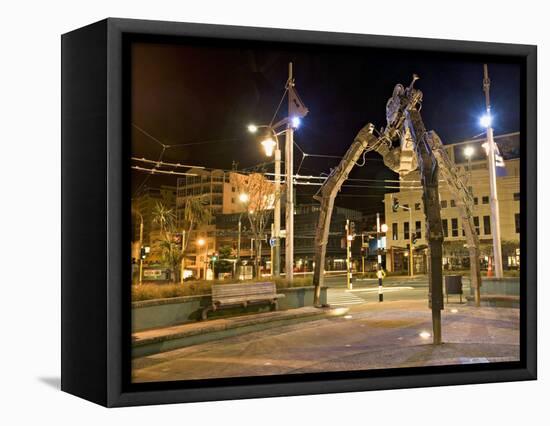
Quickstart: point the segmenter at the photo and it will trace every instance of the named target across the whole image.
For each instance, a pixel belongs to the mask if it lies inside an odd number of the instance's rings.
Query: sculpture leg
[[[432,311],[433,333],[433,344],[441,344],[441,311],[443,307],[443,289],[442,258],[443,231],[440,210],[438,165],[427,139],[426,131],[419,112],[415,109],[410,109],[407,113],[407,123],[415,144],[423,191],[424,210],[426,221],[426,235],[429,245],[429,304]]]

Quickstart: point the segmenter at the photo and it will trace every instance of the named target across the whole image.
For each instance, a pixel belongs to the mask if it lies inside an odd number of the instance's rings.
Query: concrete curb
[[[132,335],[132,358],[150,355],[192,345],[263,330],[280,326],[315,320],[327,317],[344,316],[349,310],[345,308],[323,308],[306,307],[284,311],[279,311],[220,319],[138,332]]]

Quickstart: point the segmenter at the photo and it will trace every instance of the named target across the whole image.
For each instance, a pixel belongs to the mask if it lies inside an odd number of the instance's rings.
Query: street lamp
[[[237,273],[240,277],[240,260],[241,240],[242,218],[243,211],[239,214],[238,225],[238,233],[237,252],[237,256],[236,265]],[[240,193],[239,198],[239,200],[243,205],[248,203],[250,199],[250,196],[246,193]]]
[[[280,276],[280,230],[281,202],[280,197],[281,167],[281,153],[278,136],[286,132],[287,128],[277,133],[276,128],[286,123],[286,120],[282,120],[271,127],[271,125],[258,125],[252,124],[248,126],[249,132],[256,133],[259,128],[265,128],[267,133],[264,139],[261,143],[266,155],[270,157],[275,153],[274,169],[275,175],[274,180],[275,192],[274,215],[274,219],[272,236],[274,240],[271,263],[272,267],[272,276]],[[287,183],[287,187],[292,185],[292,178]],[[293,238],[291,234],[289,237],[287,232],[287,243],[289,238]]]
[[[245,193],[241,193],[239,196],[239,198],[240,202],[245,203],[247,203],[249,200],[249,195]]]
[[[464,149],[464,156],[469,159],[471,159],[471,158],[475,152],[475,151],[474,147],[470,146],[466,146]]]
[[[483,64],[484,75],[483,82],[483,89],[485,93],[486,109],[486,115],[482,117],[481,124],[486,128],[487,138],[487,148],[490,190],[491,226],[491,230],[493,238],[493,253],[495,264],[495,277],[500,280],[503,276],[502,254],[501,241],[500,218],[496,174],[496,162],[495,155],[497,151],[496,145],[494,141],[491,115],[490,92],[490,82],[487,64]]]
[[[487,128],[491,127],[492,122],[492,118],[490,114],[486,113],[488,114],[484,114],[480,119],[480,125],[485,128]]]
[[[143,272],[143,258],[142,253],[141,253],[144,247],[143,246],[143,238],[144,226],[144,222],[142,214],[138,211],[133,209],[133,212],[140,216],[139,240],[139,273],[138,282],[141,286],[142,282]]]
[[[277,144],[276,143],[271,137],[267,138],[261,142],[261,144],[264,148],[266,155],[266,156],[271,157]]]
[[[204,268],[204,278],[206,281],[207,265],[207,253],[208,249],[206,244],[206,240],[205,239],[201,237],[196,242],[197,246],[200,247],[205,247],[205,251]]]
[[[467,158],[468,162],[468,183],[471,184],[471,175],[472,169],[471,164],[472,156],[474,155],[475,151],[474,147],[472,146],[466,146],[463,151],[465,157]]]
[[[386,233],[388,230],[388,225],[386,224],[382,224],[381,227],[381,231],[382,233]]]
[[[273,125],[263,126],[249,125],[248,129],[254,133],[260,127],[266,127],[274,134],[276,143],[275,158],[275,178],[276,196],[274,226],[275,253],[274,272],[275,276],[279,275],[279,262],[280,258],[279,249],[280,214],[279,192],[280,178],[280,164],[281,158],[277,136],[285,132],[285,164],[286,186],[285,223],[286,240],[285,249],[286,277],[287,281],[292,282],[293,278],[294,236],[294,203],[293,180],[294,173],[293,168],[294,130],[300,126],[300,119],[308,114],[308,110],[301,100],[295,88],[295,84],[293,74],[293,65],[289,62],[288,74],[288,78],[285,85],[285,93],[288,99],[288,116]],[[284,126],[284,130],[278,133],[273,130]]]

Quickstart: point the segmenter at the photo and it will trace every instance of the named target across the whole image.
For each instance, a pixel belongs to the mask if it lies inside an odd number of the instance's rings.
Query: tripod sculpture
[[[382,156],[385,165],[402,177],[418,168],[423,191],[423,200],[426,225],[426,234],[429,250],[428,275],[429,279],[429,304],[432,311],[434,344],[441,344],[441,312],[443,308],[442,263],[443,231],[440,211],[439,188],[439,181],[441,177],[455,198],[461,215],[470,258],[470,283],[475,292],[475,303],[479,306],[481,278],[479,263],[479,241],[472,215],[473,198],[458,168],[450,160],[436,131],[426,131],[420,112],[423,93],[413,87],[418,76],[414,75],[412,81],[407,88],[397,83],[386,105],[387,126],[377,133],[374,125],[370,123],[362,128],[337,167],[333,169],[315,197],[321,204],[315,239],[315,264],[313,281],[315,287],[315,305],[319,306],[320,290],[324,280],[325,256],[334,201],[342,185],[361,156],[370,151],[375,151]]]

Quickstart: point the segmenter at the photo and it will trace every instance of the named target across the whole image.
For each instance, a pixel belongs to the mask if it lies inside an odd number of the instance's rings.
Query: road
[[[378,303],[378,280],[374,278],[354,278],[353,287],[350,291],[346,286],[346,279],[345,275],[336,275],[325,277],[325,285],[329,287],[327,295],[328,303],[333,306],[345,306],[358,305],[367,302],[374,302]],[[383,287],[384,301],[421,300],[428,300],[428,280],[426,274],[413,277],[388,277],[383,280]],[[463,278],[463,287],[464,297],[469,294],[469,278]],[[451,301],[458,296],[450,296],[449,301]]]

